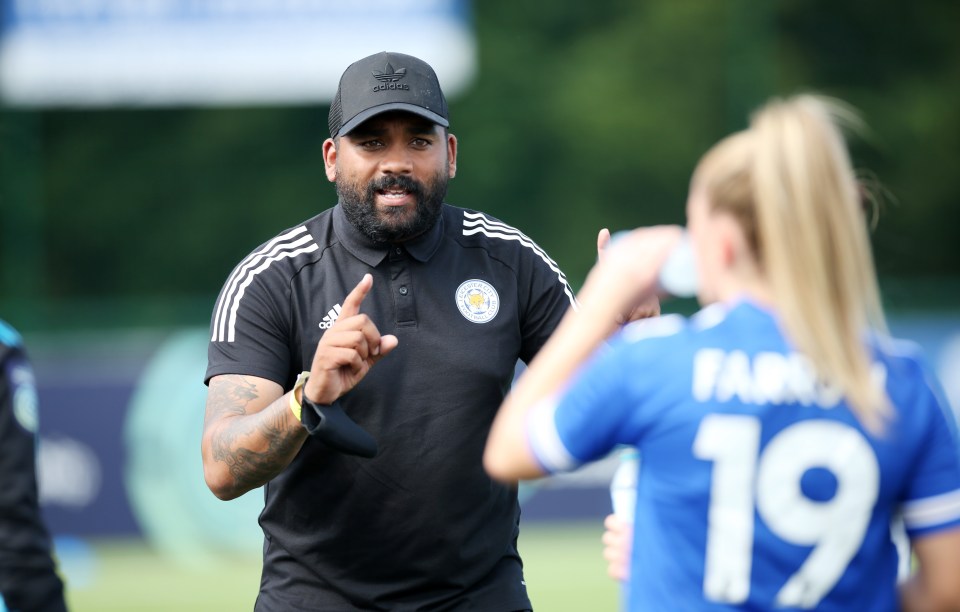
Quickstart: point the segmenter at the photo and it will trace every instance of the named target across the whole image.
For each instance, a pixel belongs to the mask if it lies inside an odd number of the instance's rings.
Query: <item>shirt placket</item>
[[[411,273],[409,264],[410,259],[404,248],[399,246],[395,246],[391,248],[389,256],[391,288],[396,306],[396,323],[398,327],[416,326],[417,325]]]

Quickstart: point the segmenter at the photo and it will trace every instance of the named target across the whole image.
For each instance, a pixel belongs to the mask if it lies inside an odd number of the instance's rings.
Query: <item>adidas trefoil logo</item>
[[[373,88],[373,92],[391,90],[409,90],[409,84],[397,83],[406,76],[407,68],[402,68],[395,70],[391,63],[387,63],[383,72],[375,70],[372,73],[375,79],[381,83]]]
[[[395,70],[391,63],[387,63],[384,71],[383,72],[375,70],[373,72],[374,77],[379,81],[384,82],[395,82],[400,80],[406,76],[406,68],[402,68],[398,70]]]
[[[319,329],[330,329],[334,323],[338,318],[342,308],[338,302],[334,307],[330,309],[319,324]]]

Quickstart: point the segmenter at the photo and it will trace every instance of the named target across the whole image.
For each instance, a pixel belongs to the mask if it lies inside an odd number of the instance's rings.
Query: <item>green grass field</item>
[[[238,556],[212,566],[193,568],[174,563],[139,541],[104,540],[91,542],[92,558],[76,570],[77,580],[68,580],[68,603],[72,612],[210,612],[251,610],[259,582],[260,560],[258,556]],[[535,609],[541,612],[571,612],[617,610],[617,585],[606,576],[600,540],[603,528],[598,521],[594,524],[527,525],[522,530],[519,546],[525,561],[525,577]]]

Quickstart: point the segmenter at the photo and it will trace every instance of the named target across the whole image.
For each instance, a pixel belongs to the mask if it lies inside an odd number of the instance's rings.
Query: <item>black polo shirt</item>
[[[310,438],[288,468],[265,486],[265,507],[259,520],[265,534],[263,577],[256,610],[461,610],[515,610],[529,607],[516,543],[519,517],[516,490],[491,481],[480,462],[490,424],[511,383],[518,358],[528,362],[543,345],[573,301],[573,293],[562,272],[543,250],[516,229],[481,213],[445,205],[435,228],[413,241],[394,246],[374,245],[348,223],[339,205],[263,244],[237,266],[222,289],[213,315],[206,380],[220,374],[243,374],[268,378],[290,390],[298,373],[309,369],[320,336],[338,316],[342,301],[367,272],[373,275],[374,285],[361,307],[383,333],[396,334],[400,345],[339,401],[347,413],[378,440],[379,453],[373,460],[341,455]]]

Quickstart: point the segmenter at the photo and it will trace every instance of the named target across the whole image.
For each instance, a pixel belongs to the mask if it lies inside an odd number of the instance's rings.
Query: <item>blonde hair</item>
[[[890,407],[883,388],[873,380],[865,334],[871,329],[886,330],[860,193],[840,127],[847,123],[856,125],[856,114],[841,102],[810,95],[801,95],[785,100],[773,99],[752,116],[749,129],[722,140],[702,159],[694,178],[705,188],[712,211],[730,214],[738,222],[768,284],[790,341],[811,361],[820,379],[842,391],[861,422],[871,430],[880,431]]]

